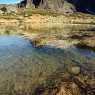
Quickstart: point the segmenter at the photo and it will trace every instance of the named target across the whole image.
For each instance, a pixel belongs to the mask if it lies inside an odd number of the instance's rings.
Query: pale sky
[[[23,1],[21,0],[0,0],[0,4],[12,4],[20,2],[18,1]]]

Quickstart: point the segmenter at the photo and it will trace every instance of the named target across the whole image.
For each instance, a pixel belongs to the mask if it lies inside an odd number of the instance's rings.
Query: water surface
[[[87,65],[85,70],[88,70],[89,67],[89,74],[93,76],[93,75],[95,68],[94,61],[95,63],[95,53],[91,51],[73,48],[63,49],[56,48],[49,46],[45,46],[41,48],[34,48],[29,41],[23,38],[15,36],[0,36],[0,89],[1,93],[5,94],[6,93],[12,93],[11,89],[11,86],[15,91],[19,92],[20,89],[23,93],[25,90],[25,88],[28,92],[30,91],[28,88],[33,88],[37,85],[36,84],[40,83],[44,80],[50,75],[51,75],[59,69],[61,68],[63,71],[63,73],[66,69],[66,66],[77,65],[81,67],[83,67],[83,71],[85,66],[87,64]],[[91,61],[93,63],[89,64],[86,63]],[[27,87],[27,90],[26,88]]]

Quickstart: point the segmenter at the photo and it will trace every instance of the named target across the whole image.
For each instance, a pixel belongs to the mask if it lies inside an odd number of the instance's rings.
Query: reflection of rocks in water
[[[91,38],[84,39],[77,44],[76,46],[80,48],[84,48],[85,49],[86,48],[91,49],[95,51],[95,37]]]
[[[35,47],[43,47],[45,45],[45,41],[42,39],[35,39],[32,41],[30,41],[34,48]]]

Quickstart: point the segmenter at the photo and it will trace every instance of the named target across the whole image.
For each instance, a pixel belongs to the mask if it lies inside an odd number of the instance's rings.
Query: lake
[[[95,52],[91,50],[85,49],[72,48],[62,49],[54,47],[49,46],[44,46],[40,48],[37,48],[33,47],[31,43],[27,40],[19,36],[0,36],[0,92],[2,95],[6,95],[10,93],[10,95],[25,95],[22,93],[32,93],[33,89],[37,87],[37,85],[42,83],[51,75],[57,72],[61,72],[64,76],[65,72],[67,72],[69,73],[67,69],[67,68],[71,68],[72,66],[76,66],[81,68],[80,74],[85,74],[86,76],[90,76],[90,78],[93,78],[95,74]],[[17,94],[14,94],[15,93]],[[21,93],[23,94],[20,94]]]

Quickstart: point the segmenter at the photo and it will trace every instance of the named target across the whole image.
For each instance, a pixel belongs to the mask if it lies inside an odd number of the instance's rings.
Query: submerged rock
[[[80,73],[80,67],[76,66],[71,66],[73,67],[68,67],[68,72],[72,74],[77,75]]]

